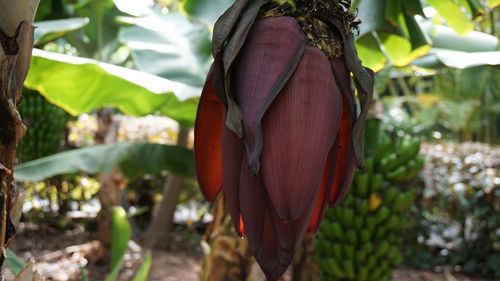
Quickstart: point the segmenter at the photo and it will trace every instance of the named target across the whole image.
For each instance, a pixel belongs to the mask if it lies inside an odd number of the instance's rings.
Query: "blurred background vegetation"
[[[226,0],[42,0],[36,17],[35,48],[20,110],[28,131],[18,150],[17,187],[22,193],[18,200],[18,233],[8,253],[7,270],[15,275],[28,259],[35,258],[37,271],[52,280],[262,280],[253,273],[247,251],[236,240],[211,240],[214,230],[208,223],[223,221],[201,197],[194,176],[192,149],[192,132],[198,99],[211,61],[211,33],[215,20],[233,1]],[[500,0],[357,0],[352,4],[362,22],[357,37],[358,52],[364,63],[376,71],[376,100],[366,134],[368,171],[357,174],[350,194],[340,208],[329,210],[316,240],[307,240],[286,280],[482,280],[500,280],[500,46]],[[214,268],[224,269],[220,279],[215,278]]]

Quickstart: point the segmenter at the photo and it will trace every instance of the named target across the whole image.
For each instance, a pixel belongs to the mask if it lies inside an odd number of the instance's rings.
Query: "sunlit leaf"
[[[492,7],[492,9],[497,7],[500,6],[500,0],[488,0],[488,4],[491,9]]]
[[[416,101],[420,106],[425,107],[431,107],[434,105],[443,98],[441,95],[433,93],[426,93],[416,96]]]
[[[442,50],[433,50],[430,55],[422,59],[415,61],[416,65],[428,68],[433,68],[440,67],[444,66],[453,68],[462,69],[484,65],[500,65],[500,52],[475,52],[469,53],[465,52]]]
[[[356,41],[356,46],[358,53],[359,57],[365,66],[366,66],[377,72],[384,68],[385,64],[386,64],[387,60],[380,50],[378,46],[376,41],[371,34],[367,34]]]
[[[134,16],[138,17],[151,15],[155,13],[155,11],[151,6],[153,3],[149,1],[137,0],[113,0],[114,3],[117,9],[124,13]]]
[[[380,33],[379,36],[382,42],[392,64],[396,66],[404,66],[409,64],[415,59],[424,55],[428,53],[430,46],[426,45],[419,48],[415,50],[412,50],[412,46],[410,42],[406,39],[397,35],[392,34]]]
[[[468,17],[464,13],[456,2],[452,0],[427,0],[428,3],[438,12],[441,17],[443,17],[447,24],[452,28],[459,34],[465,34],[473,30],[474,26]]]
[[[51,102],[64,109],[71,114],[76,115],[103,107],[115,107],[127,115],[141,116],[161,112],[179,122],[184,126],[188,127],[194,124],[196,109],[196,102],[190,99],[198,96],[202,92],[199,88],[175,82],[156,76],[122,67],[103,63],[93,60],[42,51],[34,49],[29,73],[25,83],[25,87],[37,90]],[[179,107],[170,109],[165,107],[172,105]]]
[[[484,52],[470,53],[451,51],[439,51],[435,53],[435,54],[439,61],[440,61],[447,66],[455,68],[462,69],[483,65],[500,65],[500,51],[496,52]]]
[[[495,51],[499,43],[499,39],[486,33],[474,31],[470,32],[466,35],[459,35],[452,29],[450,27],[433,25],[430,21],[424,21],[419,24],[425,32],[432,40],[432,46],[435,48],[469,52],[482,52]]]

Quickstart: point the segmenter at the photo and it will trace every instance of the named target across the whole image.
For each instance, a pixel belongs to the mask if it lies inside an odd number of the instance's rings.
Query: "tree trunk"
[[[233,228],[233,226],[229,217],[227,207],[222,192],[214,203],[213,215],[214,219],[208,228],[202,242],[206,254],[202,264],[202,271],[200,280],[207,281],[265,281],[266,279],[260,267],[250,253],[247,240],[238,237]]]
[[[148,248],[158,247],[163,248],[168,248],[171,242],[170,235],[172,228],[174,215],[183,183],[183,178],[173,175],[169,175],[164,185],[162,195],[163,198],[158,209],[155,213],[152,221],[144,236],[144,245]],[[177,145],[181,147],[186,147],[188,142],[189,130],[181,127],[179,130]]]
[[[8,0],[0,0],[0,252],[0,268],[4,261],[3,253],[9,240],[14,234],[15,229],[10,218],[13,201],[17,195],[12,184],[16,148],[26,129],[17,110],[17,104],[21,101],[23,84],[28,71],[33,45],[33,28],[32,24],[39,0],[12,1]],[[0,280],[3,279],[0,272]]]
[[[100,188],[98,196],[101,205],[101,209],[97,217],[97,227],[98,238],[100,242],[100,253],[102,258],[106,258],[106,255],[110,246],[111,234],[111,210],[113,206],[120,206],[121,200],[121,192],[126,184],[124,177],[117,171],[100,174]],[[98,127],[95,136],[96,143],[101,144],[108,144],[116,142],[119,126],[119,122],[113,118],[113,110],[109,109],[100,109],[97,114],[98,122]]]
[[[229,217],[223,194],[220,194],[214,205],[213,214],[214,219],[207,229],[202,242],[206,254],[202,264],[202,271],[200,280],[207,281],[265,281],[266,279],[258,264],[250,253],[246,239],[239,238],[234,231],[233,226]],[[308,234],[296,255],[292,267],[292,281],[318,281],[318,269],[313,260],[314,250],[314,236]],[[289,274],[286,274],[281,280],[289,280]]]
[[[317,281],[319,274],[319,269],[313,260],[314,252],[314,235],[307,234],[299,250],[296,254],[292,267],[292,281]]]

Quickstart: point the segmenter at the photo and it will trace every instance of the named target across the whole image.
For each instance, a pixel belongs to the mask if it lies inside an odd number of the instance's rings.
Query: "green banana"
[[[340,239],[339,240],[343,237],[344,237],[344,233],[340,224],[338,223],[333,223],[335,224],[331,224],[331,236],[336,239]]]
[[[355,260],[357,265],[361,265],[364,264],[365,260],[366,260],[367,254],[363,249],[357,250]]]
[[[417,156],[414,163],[408,167],[408,179],[411,179],[416,177],[420,172],[424,166],[425,164],[425,159],[421,156]]]
[[[391,181],[403,181],[407,179],[408,174],[407,167],[405,166],[399,166],[394,170],[388,173],[387,174],[387,179]]]
[[[372,177],[371,188],[371,192],[376,192],[380,191],[383,185],[384,179],[384,178],[381,174],[377,174]]]
[[[386,228],[389,229],[393,229],[397,227],[400,221],[398,217],[397,216],[393,214],[394,215],[390,215],[390,216],[386,223]]]
[[[387,155],[391,153],[391,148],[393,148],[393,146],[388,136],[384,134],[380,137],[380,144],[375,153],[374,158],[375,163],[380,163],[383,158],[387,157]]]
[[[355,275],[354,265],[354,261],[352,260],[345,260],[342,262],[342,266],[345,272],[346,277],[350,279],[354,279],[356,274]]]
[[[342,246],[339,244],[333,244],[331,248],[333,255],[337,260],[342,260],[343,256],[342,255]]]
[[[375,161],[373,157],[366,157],[365,160],[365,168],[364,172],[370,177],[374,174],[375,165]]]
[[[358,281],[367,281],[368,279],[369,274],[368,267],[363,267],[359,269],[358,274]]]
[[[346,257],[351,259],[354,258],[355,247],[351,245],[346,244],[344,245],[343,246],[343,253],[344,253]]]
[[[398,157],[396,153],[392,153],[390,154],[381,160],[380,165],[380,166],[382,173],[386,174],[398,166],[399,162]]]
[[[334,276],[339,278],[343,278],[345,275],[343,271],[339,265],[336,261],[336,260],[332,258],[329,258],[323,261],[324,265],[323,267],[327,272],[328,273]]]
[[[356,231],[361,231],[363,228],[364,222],[363,217],[356,217],[354,220],[354,227]]]
[[[393,186],[390,186],[386,191],[383,197],[383,204],[387,206],[389,206],[393,204],[396,200],[398,196],[401,192],[400,189]]]
[[[331,226],[321,227],[317,239],[327,239],[329,243],[316,243],[317,247],[324,247],[329,250],[316,250],[316,255],[320,256],[318,263],[322,269],[322,280],[335,281],[349,280],[364,281],[388,281],[394,268],[398,266],[402,260],[400,250],[403,240],[401,232],[412,223],[409,214],[409,210],[413,203],[414,189],[402,183],[411,182],[418,175],[424,164],[423,158],[418,155],[421,142],[417,139],[391,138],[378,121],[371,128],[367,130],[365,136],[372,139],[366,150],[366,169],[356,174],[353,180],[352,192],[348,194],[343,205],[327,211],[325,219]],[[324,268],[327,258],[335,259],[336,264],[331,267],[340,266],[340,275]]]
[[[366,173],[361,173],[363,174],[359,174],[354,177],[354,182],[356,189],[355,188],[356,193],[362,198],[364,198],[368,195],[369,189],[369,175]]]
[[[346,238],[347,242],[352,243],[350,244],[356,245],[358,241],[358,240],[355,230],[348,230],[346,234]]]
[[[69,115],[62,110],[53,105],[44,99],[38,92],[24,89],[23,94],[23,99],[20,105],[19,110],[24,122],[28,129],[25,136],[21,141],[17,149],[17,157],[20,162],[25,162],[55,153],[61,150],[65,137],[66,124],[69,119]]]
[[[379,224],[385,220],[386,219],[387,219],[390,214],[390,211],[388,207],[386,206],[382,206],[377,212],[375,215],[375,219],[377,224]]]
[[[385,226],[385,225],[382,227],[378,227],[375,231],[374,235],[374,239],[377,241],[382,240],[386,234],[387,230]]]
[[[370,230],[368,229],[363,229],[362,231],[361,229],[360,240],[361,242],[365,243],[369,241],[370,241],[372,234]]]
[[[360,216],[366,216],[368,213],[370,208],[368,200],[364,199],[361,199],[359,202],[357,209]]]
[[[404,192],[406,193],[399,194],[396,200],[393,205],[393,210],[396,212],[400,212],[410,207],[413,201],[413,193],[411,192]]]
[[[353,209],[344,209],[343,213],[342,222],[346,227],[353,227],[354,223],[354,217],[355,215]]]

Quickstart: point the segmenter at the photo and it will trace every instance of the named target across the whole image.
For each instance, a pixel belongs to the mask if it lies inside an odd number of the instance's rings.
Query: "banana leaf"
[[[103,107],[115,107],[125,114],[135,116],[142,116],[150,114],[159,113],[178,121],[183,127],[189,127],[193,125],[196,112],[197,98],[201,92],[199,88],[172,81],[156,76],[130,69],[93,60],[34,49],[29,73],[25,82],[25,87],[37,90],[49,101],[73,115],[77,115]]]
[[[414,61],[414,64],[426,68],[434,68],[447,67],[459,69],[464,69],[478,66],[487,65],[495,66],[496,65],[500,65],[500,51],[492,52],[474,52],[470,53],[457,51],[441,50],[433,50],[432,54],[420,59]]]
[[[34,46],[40,46],[59,38],[62,37],[68,33],[82,28],[89,23],[89,18],[69,18],[71,19],[66,19],[45,21],[35,22],[34,25],[36,28],[34,32]]]
[[[235,1],[231,0],[182,0],[181,2],[182,10],[191,17],[199,20],[203,22],[208,25],[213,26],[218,17]]]
[[[139,70],[168,79],[199,87],[203,86],[208,69],[208,65],[211,61],[210,37],[210,33],[207,27],[202,25],[192,23],[183,15],[172,13],[167,14],[155,14],[139,18],[131,17],[120,17],[119,20],[123,23],[129,24],[131,26],[122,27],[119,34],[119,38],[120,42],[128,46],[131,50],[132,59]]]
[[[145,174],[157,174],[165,170],[176,175],[189,177],[194,176],[194,164],[192,151],[184,148],[159,144],[145,143],[121,143],[117,144],[102,145],[77,149],[63,152],[46,157],[20,164],[15,167],[15,176],[17,180],[24,181],[40,181],[51,177],[57,175],[82,172],[92,174],[106,172],[116,169],[120,169],[125,176],[130,179],[135,179]]]

